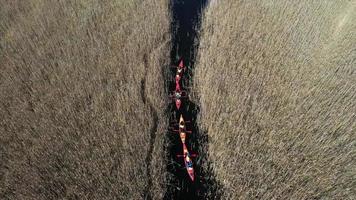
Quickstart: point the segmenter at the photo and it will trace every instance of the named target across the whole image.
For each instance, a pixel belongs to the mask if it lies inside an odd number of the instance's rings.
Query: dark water
[[[210,168],[210,164],[209,159],[206,153],[208,146],[208,138],[207,134],[199,130],[197,123],[197,116],[199,112],[199,107],[188,99],[183,100],[180,110],[176,110],[174,102],[172,102],[167,109],[170,117],[169,122],[178,121],[181,114],[185,120],[190,121],[187,125],[187,130],[191,130],[193,134],[187,134],[186,141],[187,146],[190,153],[197,153],[198,157],[193,159],[195,174],[195,178],[194,182],[190,179],[185,167],[183,158],[179,158],[175,155],[183,153],[181,140],[177,133],[167,132],[166,144],[169,144],[166,150],[169,161],[167,165],[167,170],[170,174],[168,178],[169,182],[165,196],[165,199],[219,199],[219,194],[220,184],[216,181],[215,176]],[[197,52],[199,42],[197,33],[200,28],[201,19],[201,15],[207,3],[207,0],[171,0],[171,9],[173,20],[171,29],[172,33],[173,45],[171,53],[171,64],[177,66],[181,57],[188,69],[184,74],[181,82],[183,89],[189,93],[188,89],[191,84],[192,76],[192,72],[194,68],[194,63]],[[174,77],[177,70],[173,68],[167,75],[167,86],[170,93],[175,89]]]

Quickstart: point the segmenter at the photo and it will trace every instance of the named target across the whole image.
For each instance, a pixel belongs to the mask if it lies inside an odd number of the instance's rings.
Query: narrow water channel
[[[210,163],[207,156],[208,140],[207,134],[199,130],[197,123],[197,116],[199,112],[199,107],[187,98],[182,100],[181,109],[177,109],[173,101],[167,109],[170,117],[169,122],[172,123],[179,120],[181,114],[185,121],[191,121],[187,125],[187,129],[193,133],[187,134],[186,143],[189,153],[199,155],[193,159],[194,174],[195,178],[193,182],[188,174],[182,157],[176,156],[183,153],[183,149],[179,134],[167,131],[166,144],[169,144],[166,150],[168,157],[167,171],[170,173],[167,178],[169,182],[164,199],[218,199],[219,183],[215,180],[215,176],[210,169]],[[171,54],[171,65],[176,67],[182,58],[184,63],[187,68],[181,80],[181,87],[189,94],[189,87],[192,82],[192,72],[194,68],[195,60],[199,43],[198,40],[198,30],[200,29],[202,12],[208,2],[205,0],[171,0],[172,23],[171,27],[171,31],[173,43]],[[170,73],[166,76],[168,90],[170,94],[174,91],[175,87],[174,77],[176,73],[176,68],[171,68]]]

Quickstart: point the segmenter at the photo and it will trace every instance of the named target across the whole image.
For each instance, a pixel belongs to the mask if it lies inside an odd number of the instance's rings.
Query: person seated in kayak
[[[186,158],[186,160],[188,167],[192,167],[192,163],[188,155]]]
[[[179,82],[181,78],[181,77],[178,73],[175,78],[176,84],[179,84]]]
[[[180,132],[180,136],[181,138],[185,138],[186,135],[185,132]]]
[[[177,91],[175,93],[175,97],[176,99],[180,99],[182,95],[181,96],[181,92]]]
[[[188,168],[192,168],[193,167],[193,163],[192,162],[188,162],[188,164],[187,162]]]
[[[182,121],[179,123],[179,127],[180,129],[184,129],[185,127],[184,121]]]

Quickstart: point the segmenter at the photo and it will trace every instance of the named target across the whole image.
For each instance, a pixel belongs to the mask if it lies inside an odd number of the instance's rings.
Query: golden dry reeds
[[[356,193],[356,32],[356,1],[260,1],[218,0],[211,2],[206,11],[203,21],[199,52],[194,78],[194,95],[201,108],[200,119],[201,129],[209,132],[209,157],[213,163],[213,169],[218,179],[223,185],[224,199],[356,199]]]
[[[161,97],[165,95],[162,67],[169,62],[170,40],[169,28],[170,24],[169,6],[166,0],[99,1],[39,0],[30,1],[10,0],[0,0],[0,195],[2,199],[142,199],[149,194],[154,199],[162,198],[165,187],[164,183],[165,169],[163,153],[163,133],[166,125],[163,109],[167,104],[166,99]]]

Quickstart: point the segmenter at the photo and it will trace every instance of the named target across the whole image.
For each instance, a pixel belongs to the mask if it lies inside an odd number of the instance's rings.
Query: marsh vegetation
[[[200,130],[207,131],[209,138],[209,148],[208,153],[218,180],[223,184],[224,199],[352,199],[356,197],[355,182],[356,166],[356,117],[355,113],[356,107],[356,1],[246,1],[226,0],[211,2],[206,11],[203,21],[194,80],[195,101],[200,104]]]
[[[170,18],[167,0],[100,1],[72,1],[36,0],[32,1],[0,0],[0,6],[0,189],[0,199],[124,199],[161,198],[165,190],[165,169],[163,151],[163,131],[166,127],[162,107],[166,106],[164,83],[161,67],[169,63],[170,36],[169,32]]]
[[[194,105],[199,108],[196,129],[206,136],[197,150],[201,155],[197,162],[203,184],[218,183],[219,187],[209,189],[209,194],[201,195],[213,199],[221,195],[223,199],[354,199],[356,195],[356,130],[356,1],[272,1],[212,0],[205,10],[199,38],[177,35],[173,40],[192,44],[179,49],[172,42],[173,30],[182,35],[187,27],[171,29],[172,20],[170,2],[166,0],[97,1],[41,0],[26,1],[14,0],[0,0],[0,199],[163,199],[168,188],[173,177],[167,169],[167,141],[168,116],[164,109],[168,107],[167,67],[176,54],[184,54],[190,64],[194,63],[192,88],[187,88]],[[194,25],[187,17],[185,24]],[[196,142],[202,142],[202,137],[198,137]],[[195,30],[188,34],[196,34]]]

